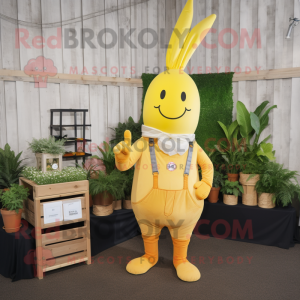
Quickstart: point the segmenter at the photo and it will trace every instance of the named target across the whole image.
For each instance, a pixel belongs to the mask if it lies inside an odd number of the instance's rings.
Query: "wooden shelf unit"
[[[30,189],[30,198],[24,201],[24,216],[25,220],[35,227],[36,249],[36,263],[37,277],[42,280],[45,272],[85,261],[87,264],[91,264],[90,226],[89,197],[89,185],[88,180],[46,185],[38,185],[31,181],[22,177],[19,183]],[[70,221],[64,221],[48,224],[44,224],[44,212],[43,207],[44,203],[59,201],[66,203],[76,199],[80,199],[82,206],[82,218]],[[61,230],[58,226],[69,225],[74,224],[74,228]],[[55,228],[55,231],[49,232],[49,228]]]
[[[75,148],[75,152],[77,152],[77,143],[83,143],[83,149],[84,155],[79,155],[63,156],[63,159],[75,159],[77,165],[78,163],[78,159],[83,159],[83,163],[85,163],[86,158],[93,155],[85,152],[86,146],[85,148],[87,142],[91,142],[91,139],[85,139],[86,133],[86,127],[91,127],[91,124],[86,124],[86,115],[89,109],[50,109],[51,116],[50,119],[50,135],[55,137],[57,139],[61,139],[63,136],[63,129],[70,127],[74,127],[75,131],[75,137],[69,138],[65,144],[74,144]],[[67,113],[66,112],[74,114],[74,124],[63,125],[63,113]],[[78,113],[83,113],[83,124],[78,124],[77,121]],[[59,113],[59,124],[54,125],[54,113]],[[83,136],[79,138],[77,135],[78,131],[78,127],[82,127],[82,132]],[[59,131],[59,136],[53,134],[53,130]]]

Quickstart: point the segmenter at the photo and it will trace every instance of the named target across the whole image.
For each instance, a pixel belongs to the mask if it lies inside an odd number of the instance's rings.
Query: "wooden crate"
[[[24,201],[24,218],[35,227],[37,271],[37,277],[42,280],[44,272],[86,261],[87,264],[91,264],[90,226],[89,201],[89,184],[87,180],[74,182],[46,185],[38,185],[28,179],[20,178],[20,184],[28,187],[30,191],[30,195],[28,199]],[[64,221],[48,224],[44,224],[44,209],[43,207],[45,203],[52,203],[56,201],[61,201],[64,203],[71,202],[75,199],[80,199],[82,207],[82,218],[70,221]],[[71,229],[60,230],[58,226],[66,225],[68,224],[74,224]],[[55,231],[49,232],[49,228],[55,228]],[[79,226],[78,222],[83,222],[83,226]]]

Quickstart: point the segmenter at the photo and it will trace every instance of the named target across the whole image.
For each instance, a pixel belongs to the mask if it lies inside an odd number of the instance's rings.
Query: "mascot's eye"
[[[163,90],[162,91],[160,95],[160,98],[163,99],[165,98],[166,92],[167,91]]]
[[[182,92],[181,97],[182,101],[185,101],[186,99],[186,93],[184,92]]]

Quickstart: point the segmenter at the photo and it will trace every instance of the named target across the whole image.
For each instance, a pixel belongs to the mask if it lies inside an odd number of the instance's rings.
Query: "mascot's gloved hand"
[[[194,184],[194,188],[196,189],[196,196],[199,200],[203,200],[207,198],[210,192],[211,188],[206,182],[202,180]]]
[[[115,159],[117,163],[125,163],[129,160],[131,149],[131,132],[128,130],[127,129],[124,133],[124,141],[121,142],[116,145],[113,149],[113,151],[115,155]]]

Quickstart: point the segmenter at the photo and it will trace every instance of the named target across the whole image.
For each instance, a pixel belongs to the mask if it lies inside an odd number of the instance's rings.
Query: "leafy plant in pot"
[[[219,152],[215,151],[216,152],[210,152],[209,155],[214,167],[214,174],[212,186],[208,199],[209,202],[214,203],[218,202],[219,193],[222,186],[224,182],[223,177],[224,179],[224,175],[222,172],[222,165],[223,163],[222,158]],[[199,178],[201,178],[201,173],[199,170]]]
[[[259,180],[256,184],[255,188],[259,196],[258,201],[258,206],[264,208],[274,208],[276,203],[282,206],[286,206],[292,203],[293,198],[297,196],[300,201],[300,187],[297,180],[298,172],[289,170],[282,167],[284,166],[274,162],[269,162],[264,165],[264,170],[261,175]]]
[[[243,204],[253,206],[257,205],[257,194],[255,190],[255,184],[259,179],[259,175],[261,172],[262,165],[270,160],[274,160],[275,158],[272,144],[266,142],[270,137],[270,135],[261,142],[259,142],[260,137],[264,129],[268,126],[269,118],[269,114],[272,109],[278,107],[275,105],[267,108],[269,102],[265,101],[256,108],[254,112],[249,112],[242,102],[238,101],[237,106],[237,120],[239,124],[241,136],[246,140],[247,147],[246,150],[242,149],[240,165],[243,166],[240,175],[240,181],[243,185],[244,189],[243,200]],[[254,142],[251,144],[251,139]]]
[[[14,184],[18,183],[19,179],[24,168],[22,165],[23,160],[20,159],[22,152],[18,153],[20,154],[15,155],[15,152],[11,150],[9,144],[6,144],[3,150],[0,147],[0,189],[7,190]]]
[[[221,191],[223,194],[223,200],[224,204],[231,205],[237,205],[238,203],[238,198],[239,194],[244,192],[243,188],[239,183],[238,181],[233,182],[228,180],[226,180],[225,183],[221,189]]]
[[[98,167],[98,165],[94,165],[90,163],[86,163],[82,162],[82,166],[81,166],[78,164],[76,164],[77,168],[79,168],[86,171],[86,179],[89,180],[93,177],[98,176],[98,172],[96,170]],[[92,207],[93,205],[92,195],[90,193],[89,195],[89,207]]]
[[[116,200],[124,198],[124,191],[126,180],[126,175],[117,170],[113,170],[110,174],[106,174],[99,170],[98,178],[90,179],[89,184],[90,193],[93,197],[94,204],[93,213],[96,215],[107,215],[113,213],[113,208],[112,204],[114,200]]]
[[[95,157],[103,162],[106,172],[99,171],[97,176],[93,176],[90,180],[90,193],[93,197],[94,206],[93,209],[94,214],[99,215],[107,215],[113,212],[113,201],[121,200],[124,196],[124,190],[126,178],[125,174],[123,174],[115,168],[115,159],[113,151],[109,144],[103,141],[104,148],[102,149],[99,147],[102,157],[94,156]],[[116,192],[114,186],[118,188]],[[104,189],[107,187],[107,190]]]
[[[224,181],[223,178],[224,175],[220,172],[216,170],[214,170],[214,174],[212,187],[210,193],[208,197],[208,201],[211,203],[215,203],[218,202],[219,194],[221,187],[222,186]]]
[[[7,191],[1,195],[1,200],[3,207],[1,211],[5,228],[4,228],[7,233],[19,232],[21,221],[21,217],[23,206],[23,202],[28,196],[29,192],[28,188],[26,188],[17,184],[12,184],[11,188]]]
[[[62,156],[65,152],[64,143],[65,145],[65,139],[56,139],[52,135],[48,138],[36,139],[34,138],[30,144],[29,142],[29,148],[35,153],[37,162],[37,169],[43,172],[59,170],[62,171]]]
[[[218,122],[225,134],[225,138],[219,142],[219,144],[215,146],[216,149],[222,157],[224,161],[225,166],[229,181],[237,181],[239,176],[240,168],[239,163],[238,165],[240,154],[240,149],[243,145],[243,139],[238,140],[239,129],[239,125],[237,121],[235,121],[227,127],[222,122]]]

